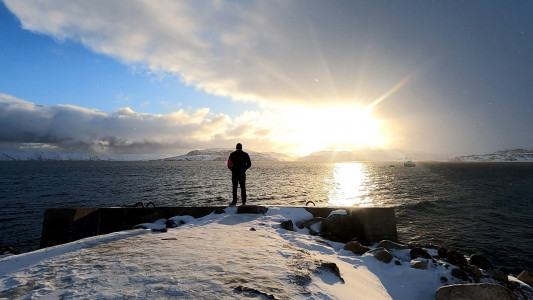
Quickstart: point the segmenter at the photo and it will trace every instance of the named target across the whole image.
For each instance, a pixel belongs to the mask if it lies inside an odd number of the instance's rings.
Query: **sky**
[[[240,141],[247,150],[305,155],[320,150],[357,150],[380,149],[404,155],[452,157],[456,155],[483,154],[501,150],[519,148],[533,149],[533,3],[529,1],[425,1],[159,1],[131,1],[1,0],[0,8],[0,149],[120,154],[141,154],[152,153],[181,154],[193,149],[232,148]]]

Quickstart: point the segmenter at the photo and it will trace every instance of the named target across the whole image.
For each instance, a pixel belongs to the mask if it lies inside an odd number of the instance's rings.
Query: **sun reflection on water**
[[[362,163],[336,163],[333,167],[333,178],[331,179],[328,197],[328,204],[335,206],[374,206],[373,200],[369,197],[372,187],[369,183],[370,179],[366,166]]]

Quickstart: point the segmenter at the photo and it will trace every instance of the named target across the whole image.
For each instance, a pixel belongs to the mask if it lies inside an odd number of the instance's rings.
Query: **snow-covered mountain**
[[[355,150],[353,151],[325,151],[315,152],[305,157],[299,158],[298,161],[315,162],[332,162],[355,161],[403,161],[405,155],[403,151],[393,150]]]
[[[462,162],[533,162],[533,150],[515,149],[510,150],[504,150],[495,152],[490,154],[476,155],[469,155],[456,157],[451,161]]]
[[[177,156],[166,158],[163,160],[172,161],[225,161],[229,156],[231,152],[236,151],[233,149],[215,148],[217,149],[195,150],[191,151],[184,155]],[[252,161],[283,161],[290,160],[290,157],[286,155],[277,153],[261,153],[253,151],[245,150],[249,154]]]
[[[74,153],[50,152],[42,151],[44,152],[17,151],[0,151],[0,161],[129,161],[152,160],[164,158],[169,155],[153,154],[102,154],[94,155],[96,154]]]

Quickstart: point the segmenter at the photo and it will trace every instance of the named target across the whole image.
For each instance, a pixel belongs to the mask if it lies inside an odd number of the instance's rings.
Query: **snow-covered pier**
[[[75,241],[83,238],[131,229],[135,226],[142,223],[151,223],[158,220],[167,219],[177,216],[190,216],[196,218],[200,218],[210,214],[223,211],[225,207],[219,206],[210,207],[115,207],[107,208],[53,208],[45,210],[40,247],[42,248]],[[397,240],[397,233],[394,209],[390,207],[309,207],[303,207],[318,221],[327,217],[332,211],[343,209],[347,211],[347,215],[344,220],[335,221],[336,225],[331,223],[333,239],[341,241],[347,241],[355,237],[368,245],[385,239],[395,241]],[[249,205],[237,207],[237,213],[265,214],[269,207]],[[166,224],[171,228],[172,224]]]
[[[125,230],[81,239],[76,241],[17,255],[0,257],[0,299],[55,298],[130,298],[237,299],[250,297],[268,299],[449,299],[461,296],[466,299],[533,299],[532,282],[527,271],[517,277],[503,273],[480,255],[476,253],[468,258],[454,250],[412,247],[388,240],[366,246],[361,245],[368,239],[389,233],[395,235],[394,223],[386,224],[394,221],[394,210],[390,208],[338,208],[241,206],[210,208],[106,208],[56,209],[48,211],[45,228],[51,232],[50,222],[55,221],[55,226],[64,225],[63,231],[82,232],[83,227],[89,232],[102,233],[107,223],[134,222],[135,218],[160,218],[153,222],[135,224],[136,230]]]

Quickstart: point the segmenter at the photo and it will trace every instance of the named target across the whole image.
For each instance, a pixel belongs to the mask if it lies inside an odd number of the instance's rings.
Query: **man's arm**
[[[250,158],[248,154],[246,154],[246,164],[247,162],[246,170],[250,168],[251,166],[251,162]]]

